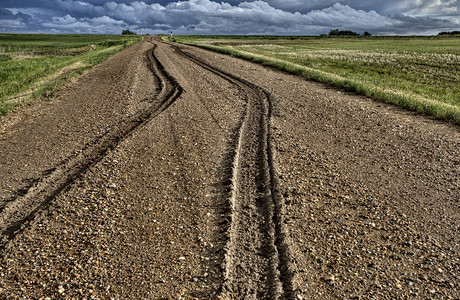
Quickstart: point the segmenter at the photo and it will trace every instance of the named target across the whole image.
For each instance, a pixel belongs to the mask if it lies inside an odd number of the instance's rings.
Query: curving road
[[[38,101],[0,119],[0,296],[16,298],[67,297],[182,299],[326,299],[362,297],[387,298],[459,298],[458,236],[460,188],[460,130],[457,126],[437,121],[355,95],[349,94],[254,64],[187,46],[167,43],[153,37],[118,54],[64,87],[52,101]]]

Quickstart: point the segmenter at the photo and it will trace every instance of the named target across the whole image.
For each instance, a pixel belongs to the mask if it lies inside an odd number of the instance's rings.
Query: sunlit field
[[[57,86],[71,77],[79,74],[105,60],[119,51],[140,40],[139,36],[95,35],[50,35],[28,34],[0,34],[0,115],[8,113],[11,109],[31,98],[43,95],[49,96]]]
[[[321,82],[424,113],[460,124],[460,37],[362,37],[356,38],[302,37],[229,37],[179,36],[173,38],[177,41],[196,45],[213,50],[230,54],[284,70]]]

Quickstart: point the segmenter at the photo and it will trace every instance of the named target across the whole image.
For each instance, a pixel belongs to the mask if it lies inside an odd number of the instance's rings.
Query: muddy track
[[[36,213],[46,208],[57,195],[68,188],[76,179],[90,167],[102,159],[123,140],[127,137],[135,130],[141,127],[150,121],[170,106],[182,94],[182,89],[175,80],[175,79],[168,74],[154,54],[156,46],[153,42],[153,47],[146,53],[151,71],[160,83],[160,90],[158,96],[152,100],[151,105],[148,109],[141,111],[126,119],[120,121],[119,124],[91,144],[86,146],[77,154],[67,159],[32,185],[26,192],[8,202],[3,208],[0,213],[0,250],[4,249],[8,242],[21,232],[34,217]]]
[[[284,241],[284,232],[282,228],[282,218],[283,204],[276,187],[270,141],[271,98],[268,92],[249,82],[211,66],[191,55],[182,51],[179,47],[173,46],[176,53],[190,60],[205,69],[230,82],[243,91],[246,96],[246,106],[241,125],[237,130],[235,148],[231,158],[233,162],[231,178],[230,223],[225,260],[225,280],[222,297],[229,299],[289,299],[293,298],[292,279],[288,265],[289,257],[288,250]]]

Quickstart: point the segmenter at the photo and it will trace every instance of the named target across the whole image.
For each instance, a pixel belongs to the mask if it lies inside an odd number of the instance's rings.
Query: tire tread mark
[[[251,287],[244,287],[246,278],[232,278],[236,274],[229,274],[231,268],[238,268],[238,266],[229,266],[233,263],[228,251],[240,251],[232,248],[232,236],[237,239],[238,232],[232,233],[232,225],[239,216],[232,215],[239,209],[233,206],[237,205],[234,198],[230,201],[232,217],[229,233],[230,238],[227,244],[226,271],[226,280],[222,296],[229,299],[236,298],[281,299],[292,299],[294,294],[292,284],[292,274],[289,269],[289,263],[290,259],[289,250],[285,241],[285,235],[282,227],[284,203],[277,190],[277,185],[274,172],[273,153],[271,146],[270,120],[272,111],[272,100],[270,94],[265,90],[246,80],[212,66],[190,54],[183,51],[176,45],[170,44],[177,53],[212,73],[226,80],[244,90],[248,97],[247,101],[260,102],[252,105],[260,105],[262,117],[258,120],[260,129],[257,134],[260,141],[257,160],[259,176],[256,180],[258,185],[257,189],[262,196],[256,196],[260,212],[264,217],[266,224],[261,225],[260,234],[265,234],[265,238],[273,240],[271,242],[263,241],[262,252],[258,254],[270,261],[265,273],[261,275],[262,285],[258,290]],[[246,119],[250,118],[248,110],[250,105],[246,104],[246,113],[242,116],[244,120],[238,129],[238,140],[233,156],[232,198],[237,197],[238,189],[238,184],[241,160],[241,149],[247,137],[243,136],[244,127],[255,126]]]
[[[0,213],[0,251],[4,250],[8,243],[24,230],[38,212],[46,210],[54,199],[62,192],[69,188],[71,184],[93,165],[100,161],[123,140],[129,136],[136,130],[142,127],[169,107],[182,94],[183,89],[171,75],[166,70],[154,54],[157,45],[152,42],[153,47],[146,53],[152,73],[160,80],[160,92],[149,108],[121,121],[111,130],[90,144],[86,146],[75,156],[71,156],[46,176],[42,177],[23,194],[13,199],[4,206]]]

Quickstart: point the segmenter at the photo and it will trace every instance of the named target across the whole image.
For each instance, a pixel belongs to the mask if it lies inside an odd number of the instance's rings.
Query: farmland
[[[460,124],[460,37],[406,37],[334,38],[302,37],[233,37],[215,36],[211,37],[199,36],[176,36],[174,40],[229,54],[300,75],[310,79],[368,96],[372,98],[397,105]]]
[[[51,95],[54,88],[66,80],[98,64],[114,54],[141,39],[135,36],[89,35],[65,35],[9,34],[0,34],[0,114],[5,114],[17,105],[40,95]]]

